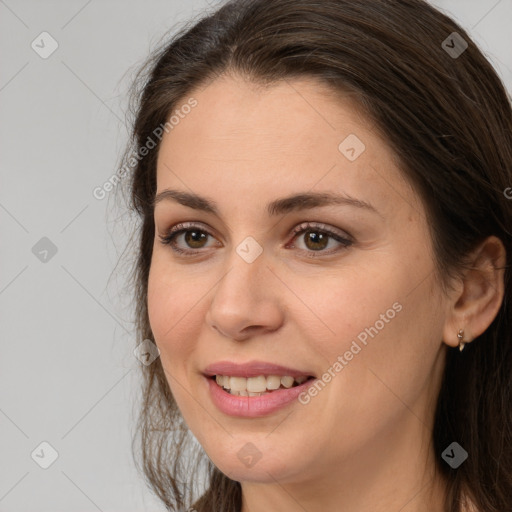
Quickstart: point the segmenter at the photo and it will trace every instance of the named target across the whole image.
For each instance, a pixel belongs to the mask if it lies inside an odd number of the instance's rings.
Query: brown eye
[[[312,223],[304,223],[293,230],[294,240],[304,240],[305,250],[307,257],[319,257],[337,252],[352,245],[353,241],[347,237],[343,236],[339,233],[327,228],[323,224],[319,225]],[[341,249],[326,250],[331,239],[342,245]],[[320,253],[317,255],[313,253]]]
[[[323,233],[319,231],[312,230],[308,230],[304,232],[304,237],[305,245],[310,249],[315,251],[322,250],[326,248],[328,244],[330,236]]]
[[[166,236],[159,236],[162,244],[171,246],[172,250],[178,253],[188,255],[194,255],[201,249],[205,248],[208,237],[212,236],[209,232],[193,224],[183,223],[172,227]],[[178,247],[177,239],[181,237],[184,240],[185,248]]]
[[[308,257],[315,258],[332,254],[350,246],[353,242],[348,236],[343,236],[333,230],[326,228],[324,224],[304,223],[293,230],[293,240],[302,240],[304,244],[305,248],[299,248]],[[170,246],[173,251],[179,254],[192,257],[199,254],[204,249],[208,247],[207,242],[209,237],[214,237],[208,231],[190,223],[183,223],[172,227],[166,236],[159,235],[162,244]],[[335,241],[338,246],[331,250],[327,250],[331,241]],[[177,244],[179,239],[182,239],[181,247]],[[294,243],[291,248],[295,247]]]
[[[184,236],[184,240],[188,247],[193,249],[197,249],[202,248],[208,236],[208,234],[202,231],[198,230],[187,230],[183,232]]]

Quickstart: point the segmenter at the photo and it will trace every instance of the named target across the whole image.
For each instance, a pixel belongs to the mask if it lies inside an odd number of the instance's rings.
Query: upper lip
[[[229,361],[221,361],[211,364],[204,369],[203,373],[208,376],[221,375],[225,376],[256,377],[262,375],[271,375],[299,377],[304,376],[308,377],[313,376],[311,372],[303,371],[267,362],[257,360],[244,363],[237,363]]]

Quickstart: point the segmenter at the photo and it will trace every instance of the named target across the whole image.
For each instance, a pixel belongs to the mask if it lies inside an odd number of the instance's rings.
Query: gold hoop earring
[[[465,345],[466,344],[462,341],[464,336],[464,332],[463,329],[460,329],[457,335],[459,342],[459,350],[461,351],[464,349]]]

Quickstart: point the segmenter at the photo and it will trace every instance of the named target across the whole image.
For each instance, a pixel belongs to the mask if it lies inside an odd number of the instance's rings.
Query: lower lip
[[[211,398],[213,402],[221,412],[233,416],[254,418],[255,417],[261,417],[272,413],[288,405],[298,398],[298,396],[317,380],[315,379],[310,379],[299,385],[288,389],[280,389],[261,396],[247,397],[232,395],[219,386],[214,379],[205,377],[208,385]]]

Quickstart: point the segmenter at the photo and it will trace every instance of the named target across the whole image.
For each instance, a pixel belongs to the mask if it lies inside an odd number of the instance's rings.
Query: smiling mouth
[[[233,376],[215,375],[210,378],[215,381],[217,385],[232,395],[238,396],[253,397],[265,395],[283,389],[288,389],[299,386],[309,380],[314,379],[314,376],[303,376],[299,377],[271,375],[267,376],[262,375],[255,377],[241,377]]]

